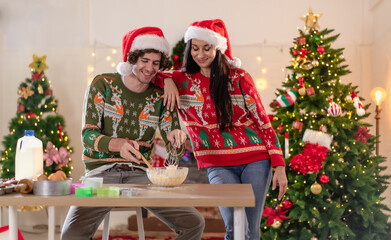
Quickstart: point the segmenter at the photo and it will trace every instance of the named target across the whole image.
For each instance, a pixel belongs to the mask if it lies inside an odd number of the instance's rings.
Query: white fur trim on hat
[[[204,41],[212,45],[217,49],[219,49],[224,54],[227,48],[227,39],[219,34],[213,31],[206,28],[203,28],[194,26],[190,26],[185,32],[184,41],[186,43],[190,40],[194,38],[197,39]]]
[[[235,57],[234,56],[232,60],[230,59],[228,59],[229,64],[234,67],[239,68],[241,67],[241,60],[239,58]]]
[[[309,142],[313,144],[318,144],[327,148],[330,149],[330,146],[333,138],[330,134],[319,131],[312,130],[308,129],[306,129],[304,133],[303,140],[305,142]]]
[[[132,65],[128,62],[121,62],[117,64],[116,69],[118,73],[122,76],[125,76],[130,74],[131,72],[132,74]]]
[[[130,51],[131,52],[135,50],[154,49],[159,51],[162,52],[168,56],[169,52],[169,44],[166,39],[157,35],[151,34],[144,34],[146,35],[141,35],[136,37],[133,41]]]

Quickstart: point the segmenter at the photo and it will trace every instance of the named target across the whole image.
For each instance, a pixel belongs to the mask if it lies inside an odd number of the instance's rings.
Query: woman
[[[186,31],[184,39],[187,44],[184,56],[184,65],[182,70],[173,72],[172,79],[167,78],[164,80],[165,92],[172,92],[166,96],[168,103],[172,107],[175,102],[179,103],[179,99],[173,92],[179,91],[181,105],[178,104],[179,112],[186,126],[192,141],[194,153],[200,169],[206,167],[210,184],[251,184],[253,188],[257,206],[245,209],[248,222],[246,239],[259,239],[259,231],[261,218],[265,200],[272,176],[271,168],[275,168],[272,189],[279,185],[279,200],[284,194],[287,187],[287,179],[285,173],[285,166],[278,140],[251,79],[248,73],[239,68],[239,60],[232,58],[228,35],[223,20],[216,19],[202,21],[193,23]],[[226,233],[225,239],[233,239],[233,208],[221,207],[220,210],[225,223]],[[176,91],[175,83],[178,87]]]

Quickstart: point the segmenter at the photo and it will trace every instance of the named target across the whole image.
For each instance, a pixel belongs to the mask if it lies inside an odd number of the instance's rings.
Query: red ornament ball
[[[322,174],[319,179],[320,182],[325,184],[326,183],[330,182],[329,181],[329,176],[328,176],[324,174]]]
[[[319,54],[323,54],[325,52],[325,48],[323,46],[319,46],[317,49],[317,50]]]
[[[293,204],[292,203],[292,202],[288,200],[284,200],[286,201],[282,201],[284,202],[282,203],[284,208],[287,209],[291,208]]]

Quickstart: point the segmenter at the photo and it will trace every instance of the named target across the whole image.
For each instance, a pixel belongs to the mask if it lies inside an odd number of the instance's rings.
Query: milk
[[[16,148],[15,165],[15,179],[18,180],[26,178],[32,178],[38,175],[43,173],[43,152],[42,141],[35,137],[34,136],[34,130],[26,130],[24,137],[18,139]]]

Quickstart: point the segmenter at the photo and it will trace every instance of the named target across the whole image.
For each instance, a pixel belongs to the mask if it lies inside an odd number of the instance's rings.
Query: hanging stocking
[[[316,131],[307,129],[304,134],[303,140],[306,144],[303,149],[302,153],[299,154],[293,157],[289,165],[296,171],[300,173],[305,174],[313,172],[318,172],[323,166],[322,164],[327,155],[328,148],[329,150],[332,139],[332,136],[326,133],[320,131]]]

